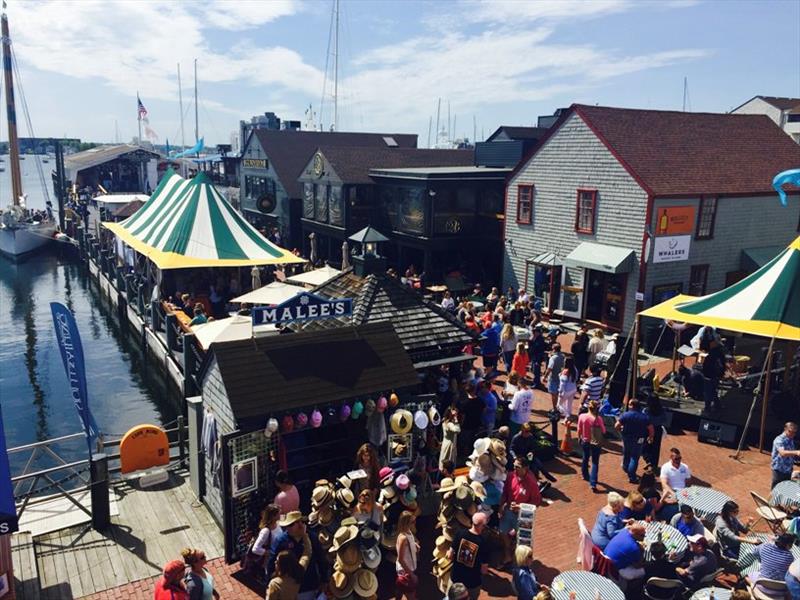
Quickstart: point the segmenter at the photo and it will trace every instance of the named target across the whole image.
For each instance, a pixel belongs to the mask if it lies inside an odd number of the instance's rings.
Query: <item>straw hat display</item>
[[[475,441],[473,451],[466,462],[469,467],[469,480],[482,484],[484,499],[488,505],[494,505],[498,503],[507,475],[506,467],[507,461],[507,455],[505,445],[502,440],[485,438],[481,438]]]
[[[414,422],[412,413],[410,411],[403,409],[395,410],[390,419],[390,427],[395,434],[405,434],[411,431]]]

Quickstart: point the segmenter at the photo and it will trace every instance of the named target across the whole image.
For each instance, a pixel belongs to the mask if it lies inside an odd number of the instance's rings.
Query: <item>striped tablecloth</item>
[[[741,543],[737,565],[742,571],[742,575],[749,575],[759,570],[760,566],[760,561],[756,553],[756,549],[758,545],[747,543]],[[767,542],[773,537],[769,534],[747,534],[748,537],[754,537],[762,540],[763,544]],[[794,544],[790,550],[795,559],[800,558],[800,546]]]
[[[698,486],[691,486],[677,492],[677,496],[678,502],[681,506],[686,505],[692,507],[696,516],[702,521],[712,523],[720,513],[725,502],[732,500],[729,496],[717,490],[710,488]]]
[[[714,595],[714,600],[729,600],[731,597],[732,591],[724,588],[714,587],[713,589]],[[708,600],[712,591],[712,587],[698,589],[691,597],[691,600]]]
[[[773,488],[771,493],[770,504],[777,506],[789,508],[793,510],[800,510],[800,482],[794,481],[784,481],[779,483]]]
[[[576,600],[595,600],[598,590],[602,600],[624,600],[624,594],[613,581],[602,576],[588,571],[566,571],[555,577],[551,585],[551,591],[555,600],[569,600],[569,592],[576,592]]]
[[[668,524],[660,522],[652,522],[650,523],[643,523],[646,528],[644,557],[648,562],[653,560],[650,549],[651,544],[658,541],[662,541],[666,545],[668,554],[675,551],[678,560],[683,557],[688,547],[688,542],[686,538],[680,531]]]

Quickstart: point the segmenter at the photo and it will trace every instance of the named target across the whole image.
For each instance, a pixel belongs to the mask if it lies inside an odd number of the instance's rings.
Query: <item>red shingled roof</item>
[[[781,171],[800,167],[800,147],[767,117],[762,115],[695,113],[601,107],[575,104],[571,107],[601,139],[646,191],[656,196],[714,194],[774,193],[771,183],[774,176]]]
[[[781,110],[789,110],[800,106],[800,99],[798,98],[779,97],[763,96],[755,96]]]

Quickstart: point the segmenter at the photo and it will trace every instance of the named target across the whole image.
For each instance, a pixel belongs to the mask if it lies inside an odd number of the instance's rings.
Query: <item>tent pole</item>
[[[637,313],[635,317],[631,361],[631,394],[630,398],[635,398],[637,393],[637,380],[639,375],[638,356],[640,337],[640,317]]]
[[[775,337],[773,337],[768,350],[767,361],[765,370],[766,376],[763,387],[762,408],[759,442],[759,451],[763,453],[767,411],[767,407],[769,399],[770,386],[771,382],[771,375],[773,352]]]

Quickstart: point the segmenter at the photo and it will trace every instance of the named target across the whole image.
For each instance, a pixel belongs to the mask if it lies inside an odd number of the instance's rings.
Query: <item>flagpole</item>
[[[140,100],[138,90],[137,93],[137,110],[138,132],[138,145],[141,146],[142,144],[142,133],[141,112],[139,109]]]

